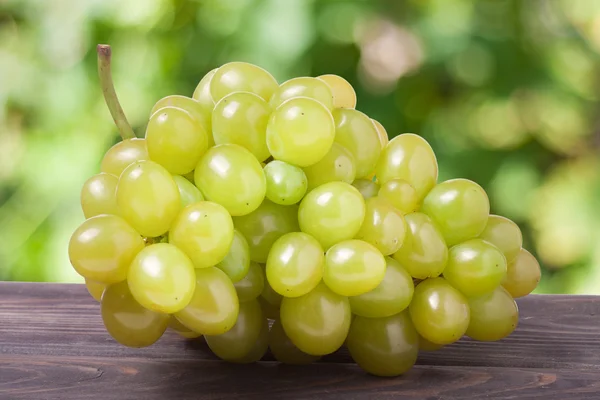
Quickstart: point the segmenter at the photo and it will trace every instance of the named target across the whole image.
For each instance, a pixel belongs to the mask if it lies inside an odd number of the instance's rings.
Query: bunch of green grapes
[[[421,136],[403,133],[390,141],[382,125],[355,109],[356,95],[351,85],[340,76],[301,77],[279,84],[267,71],[247,63],[231,62],[203,76],[192,96],[169,96],[159,100],[151,111],[144,139],[135,138],[117,101],[110,77],[108,47],[99,45],[100,74],[109,107],[124,139],[106,152],[100,173],[86,181],[80,200],[86,220],[74,233],[69,244],[69,256],[75,270],[84,277],[90,294],[100,302],[102,318],[109,334],[124,346],[143,347],[155,343],[168,328],[187,338],[203,337],[211,351],[222,359],[243,364],[260,360],[268,348],[279,362],[306,365],[346,345],[353,359],[367,372],[385,377],[402,374],[414,365],[419,351],[434,351],[465,336],[482,341],[495,341],[507,336],[517,327],[518,311],[514,298],[530,294],[540,280],[540,268],[535,258],[523,248],[520,229],[513,221],[491,214],[488,196],[477,183],[462,178],[438,183],[438,164],[433,150]]]

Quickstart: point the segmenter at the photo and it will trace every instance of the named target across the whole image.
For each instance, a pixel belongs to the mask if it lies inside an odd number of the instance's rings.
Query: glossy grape
[[[401,212],[392,206],[386,199],[378,197],[367,198],[365,215],[363,223],[355,238],[369,243],[376,247],[384,256],[390,255],[396,252],[403,244],[407,229],[406,224]]]
[[[303,197],[307,191],[308,184],[305,172],[299,167],[277,160],[273,160],[264,167],[264,172],[266,179],[266,197],[273,202],[282,205],[290,205],[298,203]]]
[[[201,124],[203,129],[207,136],[208,147],[214,146],[214,141],[212,137],[211,122],[211,114],[213,106],[208,109],[205,106],[195,99],[179,95],[171,95],[163,98],[155,104],[151,111],[151,118],[158,111],[165,107],[175,107],[186,111],[190,114]]]
[[[492,292],[481,296],[468,299],[470,311],[470,322],[466,334],[473,339],[480,341],[497,341],[511,334],[517,328],[519,314],[517,305],[509,293],[502,287],[498,287]]]
[[[322,75],[317,78],[325,82],[331,90],[333,97],[333,107],[338,108],[355,108],[357,99],[356,94],[350,83],[343,78],[339,76],[331,74]]]
[[[187,179],[183,177],[178,175],[174,175],[173,178],[177,186],[179,191],[180,197],[181,208],[183,208],[190,204],[205,200],[202,195],[198,188]]]
[[[296,365],[307,365],[318,360],[320,357],[307,354],[298,349],[287,336],[280,321],[276,320],[272,326],[269,335],[269,347],[276,360],[285,364]]]
[[[319,161],[315,164],[304,168],[305,175],[308,181],[308,189],[309,191],[325,183],[336,181],[342,181],[350,184],[354,181],[356,173],[356,168],[354,158],[349,151],[338,143],[333,143],[328,153]]]
[[[223,260],[216,265],[216,267],[222,270],[226,273],[233,283],[241,281],[247,274],[250,267],[250,252],[248,243],[244,236],[237,230],[234,230],[232,243],[227,254]]]
[[[100,173],[89,178],[83,185],[80,197],[81,204],[84,215],[86,219],[103,214],[107,214],[118,215],[118,209],[116,201],[116,189],[118,178],[113,175],[105,173]]]
[[[489,215],[486,226],[484,230],[479,236],[480,238],[493,244],[501,250],[505,256],[508,263],[513,262],[519,254],[523,243],[522,234],[518,225],[509,219],[498,215]]]
[[[389,142],[389,138],[386,130],[380,122],[376,120],[372,119],[373,124],[374,124],[377,131],[382,150],[386,147]]]
[[[270,99],[270,104],[273,109],[275,109],[285,101],[292,98],[303,97],[311,98],[321,103],[329,109],[333,109],[333,96],[332,91],[328,85],[323,81],[316,78],[308,77],[297,77],[289,80],[281,84]]]
[[[214,107],[215,103],[210,92],[210,85],[212,78],[217,70],[217,67],[207,73],[200,81],[194,91],[192,97],[194,99],[199,103],[204,111],[209,115],[210,115]]]
[[[351,184],[357,188],[365,200],[372,197],[377,196],[380,190],[380,186],[375,182],[371,180],[367,179],[357,179]]]
[[[97,282],[86,279],[85,281],[85,285],[88,292],[96,301],[100,302],[101,300],[102,295],[107,285],[108,284],[100,283],[102,282]]]
[[[246,276],[242,279],[234,284],[238,296],[239,302],[245,302],[257,299],[261,294],[263,292],[265,279],[262,267],[258,264],[254,262],[251,262]]]
[[[214,101],[217,102],[227,95],[234,92],[250,92],[256,94],[268,102],[272,95],[277,90],[278,84],[274,77],[267,71],[255,65],[243,62],[230,62],[217,69],[210,81],[210,93]]]
[[[193,331],[185,326],[180,322],[172,315],[169,320],[168,328],[169,328],[175,332],[179,335],[187,339],[193,339],[201,337],[202,335]]]
[[[263,318],[260,331],[257,339],[254,344],[249,353],[242,357],[234,359],[228,360],[233,363],[244,364],[253,363],[258,361],[264,356],[268,349],[269,324],[267,319]]]
[[[119,177],[123,171],[123,170],[136,161],[149,160],[149,158],[145,139],[134,138],[124,140],[112,146],[105,154],[101,163],[101,172],[107,173]]]
[[[417,211],[419,207],[417,192],[408,182],[402,179],[392,179],[381,186],[377,195],[386,199],[403,214],[408,214]]]
[[[541,278],[541,271],[539,263],[533,255],[528,251],[524,249],[521,249],[519,254],[515,260],[507,266],[507,273],[505,278],[502,283],[502,286],[510,293],[513,298],[517,298],[525,296],[533,291],[537,286]]]

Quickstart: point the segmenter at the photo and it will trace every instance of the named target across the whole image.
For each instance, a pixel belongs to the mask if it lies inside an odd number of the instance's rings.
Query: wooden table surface
[[[84,285],[16,283],[0,283],[0,399],[154,399],[291,398],[348,399],[368,398],[437,399],[600,399],[600,296],[529,296],[518,301],[521,314],[519,328],[509,337],[496,343],[481,343],[464,339],[437,352],[421,354],[416,366],[404,376],[396,378],[379,378],[365,374],[354,364],[345,349],[326,357],[321,362],[307,366],[289,366],[278,364],[271,359],[248,365],[234,365],[217,360],[202,341],[187,341],[168,331],[157,344],[145,349],[130,349],[118,344],[105,332],[99,313],[99,306],[87,293]]]

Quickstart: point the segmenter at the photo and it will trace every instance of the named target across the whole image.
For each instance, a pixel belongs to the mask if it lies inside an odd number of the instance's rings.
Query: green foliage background
[[[355,86],[359,99],[357,108],[383,123],[391,137],[403,132],[417,132],[429,140],[437,154],[443,179],[463,176],[477,181],[489,192],[493,211],[518,221],[525,235],[525,245],[539,257],[544,269],[540,293],[600,293],[600,217],[599,102],[600,2],[588,0],[414,0],[410,1],[260,0],[6,0],[0,3],[0,280],[57,281],[81,281],[70,266],[66,255],[69,236],[83,218],[79,205],[79,190],[86,178],[97,172],[102,154],[118,138],[97,83],[95,44],[106,43],[113,45],[115,81],[123,106],[138,136],[142,136],[153,102],[168,94],[190,95],[200,78],[211,69],[231,60],[249,61],[269,69],[280,82],[294,76],[334,73],[344,76]]]

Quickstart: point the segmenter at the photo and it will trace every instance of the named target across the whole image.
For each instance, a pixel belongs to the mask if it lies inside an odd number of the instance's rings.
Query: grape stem
[[[97,46],[98,62],[98,72],[103,94],[108,108],[123,140],[134,138],[136,137],[134,132],[130,125],[120,104],[114,87],[111,70],[111,57],[112,51],[109,45],[100,44]]]

